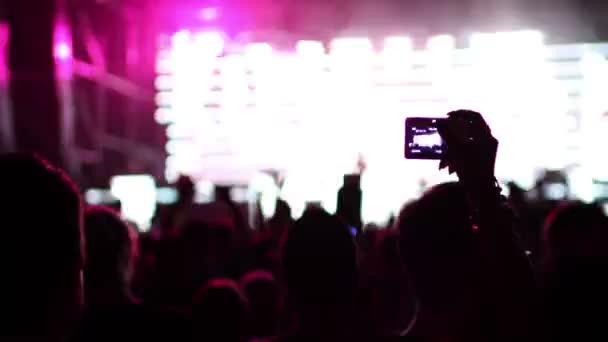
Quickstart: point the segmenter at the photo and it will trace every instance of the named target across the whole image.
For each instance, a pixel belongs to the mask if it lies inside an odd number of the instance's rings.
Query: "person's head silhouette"
[[[195,185],[192,179],[185,175],[180,175],[175,184],[176,189],[178,194],[178,203],[188,204],[192,203],[194,200],[196,189]]]
[[[543,278],[547,322],[552,336],[564,340],[608,340],[604,322],[598,315],[608,304],[608,278],[603,274],[608,264],[608,219],[599,207],[579,202],[563,204],[550,214],[544,227],[545,261]]]
[[[397,224],[400,230],[400,242],[402,259],[413,283],[419,303],[419,313],[416,328],[426,334],[430,330],[452,336],[459,330],[469,328],[477,318],[477,295],[480,258],[476,248],[469,219],[465,192],[460,183],[445,183],[433,188],[416,201],[405,206],[400,213]]]
[[[0,332],[1,336],[38,336],[53,340],[61,340],[71,334],[82,305],[82,268],[83,262],[81,198],[75,186],[64,173],[37,157],[26,155],[11,154],[0,157],[0,187],[3,199],[1,220],[2,236],[0,243],[0,268],[3,276],[0,285],[0,311],[3,317]]]
[[[608,252],[606,248],[608,244],[608,219],[604,214],[601,208],[594,205],[577,202],[565,204],[559,207],[552,212],[547,219],[544,229],[544,233],[545,251],[549,261],[557,261],[570,258],[583,257],[591,257],[608,256]]]
[[[87,262],[84,269],[85,293],[88,306],[126,304],[131,302],[130,283],[133,271],[133,265],[137,250],[137,236],[135,231],[112,210],[104,207],[88,207],[85,214],[85,236],[86,240]]]
[[[194,295],[192,312],[193,334],[196,340],[212,340],[233,341],[246,340],[249,335],[249,308],[247,300],[239,287],[233,280],[218,278],[210,281]]]
[[[265,336],[274,336],[277,324],[279,304],[279,287],[273,275],[269,272],[261,270],[256,270],[248,273],[240,280],[240,284],[250,304],[252,313],[252,332],[254,336],[262,337]]]
[[[329,335],[343,333],[352,318],[353,300],[357,288],[358,276],[358,271],[355,245],[349,229],[336,218],[320,209],[308,209],[288,232],[283,245],[283,268],[289,296],[299,315],[301,334],[310,334]]]

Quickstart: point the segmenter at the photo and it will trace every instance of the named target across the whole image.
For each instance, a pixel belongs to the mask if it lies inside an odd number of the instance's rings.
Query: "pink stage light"
[[[60,16],[55,24],[53,35],[53,55],[56,61],[60,61],[63,62],[69,60],[72,56],[72,44],[71,46],[72,39],[69,25],[65,22],[65,18]]]
[[[64,61],[69,60],[72,56],[72,50],[70,44],[66,42],[60,42],[54,45],[54,56],[57,60],[62,61]]]
[[[213,32],[201,32],[196,34],[194,38],[194,42],[197,46],[197,48],[201,48],[204,55],[209,55],[213,57],[219,56],[224,52],[225,42],[222,34],[218,32]]]
[[[219,17],[220,11],[216,8],[211,7],[209,8],[203,8],[200,12],[200,18],[205,21],[209,22],[217,20]]]

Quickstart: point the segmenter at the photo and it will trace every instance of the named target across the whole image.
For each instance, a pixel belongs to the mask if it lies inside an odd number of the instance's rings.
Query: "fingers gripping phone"
[[[405,158],[410,159],[440,160],[445,154],[447,150],[447,145],[439,133],[438,128],[438,124],[447,119],[443,118],[407,118],[405,124]]]

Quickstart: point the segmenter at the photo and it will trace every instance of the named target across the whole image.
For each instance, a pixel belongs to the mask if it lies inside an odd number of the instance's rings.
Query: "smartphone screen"
[[[446,119],[438,118],[407,118],[405,125],[405,158],[410,159],[423,159],[438,160],[442,158],[448,148],[438,132],[437,124]]]

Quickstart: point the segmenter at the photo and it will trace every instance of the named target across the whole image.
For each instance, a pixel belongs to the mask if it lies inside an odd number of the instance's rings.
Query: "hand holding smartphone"
[[[405,126],[405,158],[410,159],[442,160],[447,151],[447,145],[439,133],[438,125],[447,118],[429,118],[414,117],[406,119]]]

